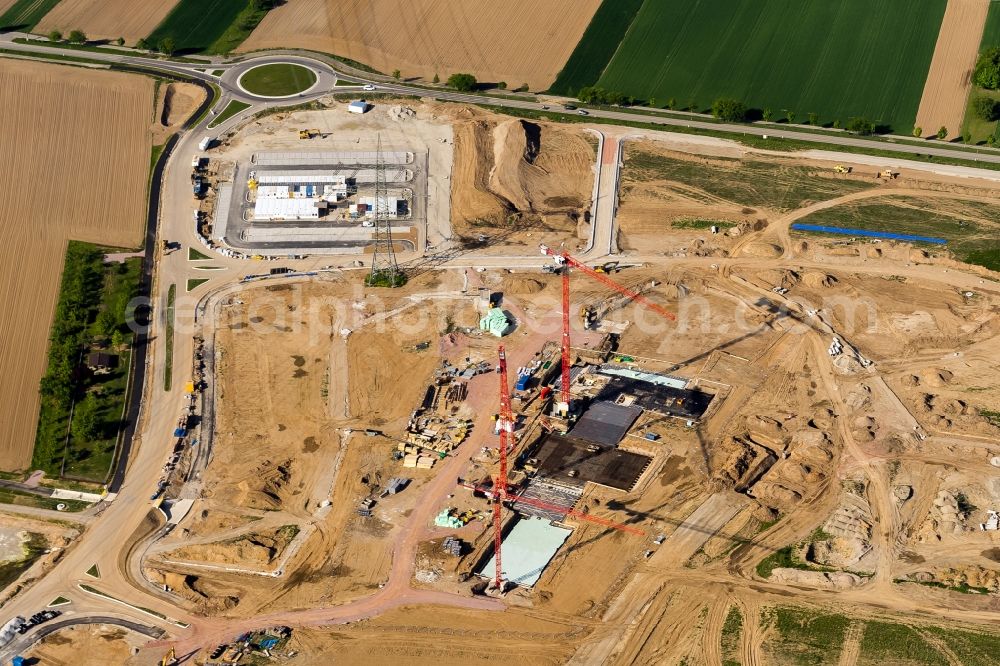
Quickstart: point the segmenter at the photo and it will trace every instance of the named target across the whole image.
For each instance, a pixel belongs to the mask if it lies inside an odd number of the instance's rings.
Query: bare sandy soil
[[[49,635],[30,649],[23,655],[29,664],[33,658],[37,663],[55,666],[98,666],[102,664],[125,664],[132,654],[132,647],[140,645],[147,639],[124,628],[112,625],[79,625],[66,628]]]
[[[0,0],[0,12],[4,12],[12,6],[17,0]]]
[[[0,282],[0,328],[5,342],[0,351],[0,372],[9,380],[0,409],[0,468],[21,469],[30,462],[38,410],[37,385],[44,369],[47,333],[55,304],[67,238],[123,247],[135,247],[142,239],[153,102],[153,83],[149,78],[19,61],[0,62],[0,100],[5,111],[0,118],[0,136],[7,137],[0,163],[0,184],[6,191],[20,193],[0,210],[0,260],[5,276]]]
[[[445,0],[385,0],[375,3],[359,0],[293,0],[271,12],[238,50],[245,52],[267,48],[297,47],[334,54],[355,60],[387,74],[398,68],[404,78],[419,77],[429,80],[437,73],[443,81],[454,72],[471,72],[484,82],[506,81],[512,89],[525,83],[535,90],[547,89],[566,62],[600,4],[599,0],[551,0],[541,3],[530,0],[511,0],[501,3],[479,0],[456,3]]]
[[[66,34],[75,29],[81,30],[91,39],[107,39],[112,40],[122,36],[128,45],[132,45],[141,38],[147,37],[166,16],[179,0],[145,0],[140,3],[122,0],[62,0],[48,13],[36,27],[34,31],[43,35],[56,28]]]
[[[947,127],[949,138],[960,135],[967,100],[971,86],[971,79],[990,3],[988,0],[949,0],[947,5],[916,118],[916,126],[922,127],[924,137],[936,133],[940,127]]]
[[[498,250],[521,244],[537,244],[540,233],[553,242],[563,239],[573,242],[589,216],[594,176],[596,139],[587,132],[551,123],[537,123],[500,117],[460,107],[455,113],[455,162],[452,177],[452,228],[459,242],[477,245],[476,238],[485,234],[488,244],[502,245]]]

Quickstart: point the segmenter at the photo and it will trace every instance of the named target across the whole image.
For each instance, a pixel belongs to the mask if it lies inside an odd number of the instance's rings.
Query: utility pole
[[[399,268],[395,257],[391,233],[391,225],[388,215],[388,198],[385,171],[385,166],[380,135],[378,139],[376,161],[376,182],[374,200],[374,249],[372,259],[371,271],[366,281],[367,286],[399,287],[405,283],[406,277]]]

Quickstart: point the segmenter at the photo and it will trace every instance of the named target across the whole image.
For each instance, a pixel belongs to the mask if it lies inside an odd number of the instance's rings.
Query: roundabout
[[[278,99],[292,97],[307,92],[316,86],[319,79],[317,72],[310,68],[302,65],[288,62],[278,62],[255,66],[241,73],[237,81],[237,85],[242,92],[256,97]]]

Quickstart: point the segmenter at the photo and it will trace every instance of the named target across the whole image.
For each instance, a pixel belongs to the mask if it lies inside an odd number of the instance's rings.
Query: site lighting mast
[[[399,268],[395,257],[388,211],[388,198],[385,171],[385,165],[380,135],[378,139],[375,170],[376,178],[374,201],[374,248],[372,259],[371,271],[366,282],[370,286],[383,286],[394,287],[401,286],[405,281],[405,276]]]
[[[676,316],[672,313],[639,293],[616,282],[606,275],[594,270],[578,259],[563,251],[556,251],[544,244],[539,246],[541,254],[552,257],[561,268],[562,292],[562,317],[563,321],[562,342],[562,357],[560,401],[557,407],[557,412],[568,416],[570,403],[570,335],[569,268],[573,267],[638,303],[671,321],[676,321]]]

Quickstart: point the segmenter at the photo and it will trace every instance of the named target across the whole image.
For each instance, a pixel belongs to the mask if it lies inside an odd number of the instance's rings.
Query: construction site
[[[187,378],[173,446],[144,525],[129,537],[129,572],[143,589],[193,628],[168,644],[197,663],[381,663],[404,656],[415,663],[476,663],[487,640],[534,663],[801,663],[874,663],[882,621],[960,652],[941,615],[946,608],[962,631],[983,631],[1000,588],[1000,405],[995,386],[1000,287],[990,269],[967,262],[961,235],[943,244],[798,229],[800,221],[869,227],[886,220],[926,225],[906,232],[995,234],[1000,191],[991,181],[752,150],[716,139],[529,121],[446,103],[379,104],[361,117],[330,102],[325,109],[257,117],[203,151],[208,192],[197,204],[204,245],[231,259],[295,255],[295,269],[244,275],[197,301],[191,358],[173,359]],[[350,242],[328,238],[240,248],[238,238],[288,232],[357,234]],[[816,621],[831,632],[822,648],[795,633],[794,627]],[[86,645],[105,631],[95,628],[72,639]],[[162,659],[166,639],[140,651]],[[38,655],[69,653],[50,639]]]
[[[909,242],[817,237],[791,229],[815,201],[933,197],[939,214],[987,216],[988,183],[862,175],[866,165],[799,165],[755,154],[727,172],[730,148],[707,144],[698,173],[688,170],[695,146],[652,136],[625,150],[618,243],[634,248],[610,257],[591,251],[579,237],[601,224],[599,207],[579,199],[579,225],[558,230],[538,209],[510,207],[520,219],[482,244],[467,234],[460,242],[482,250],[468,264],[417,270],[395,259],[398,220],[391,206],[376,206],[370,228],[361,217],[344,221],[372,234],[361,271],[272,276],[207,302],[199,336],[205,386],[203,411],[214,418],[204,455],[178,462],[186,481],[167,490],[168,502],[194,500],[186,516],[144,552],[143,576],[188,613],[226,618],[228,629],[255,630],[258,615],[318,624],[361,604],[446,603],[463,607],[469,627],[505,607],[505,625],[516,637],[549,625],[583,622],[586,635],[555,639],[549,658],[602,664],[652,649],[667,663],[695,663],[701,641],[717,641],[723,620],[736,612],[745,627],[737,644],[714,649],[781,654],[767,617],[782,611],[781,589],[795,589],[796,602],[842,612],[822,596],[834,592],[861,604],[888,596],[897,607],[932,605],[972,589],[970,620],[1000,589],[998,560],[997,403],[990,391],[998,290],[987,272]],[[233,198],[252,229],[267,188],[337,199],[367,196],[319,164],[347,153],[253,152],[254,183]],[[392,655],[392,610],[330,635],[298,629],[289,642],[364,662]],[[395,138],[383,138],[382,188],[411,178],[418,157]],[[456,135],[515,129],[488,117],[435,108]],[[765,172],[797,183],[779,193],[759,194],[755,179]],[[373,291],[367,280],[407,270],[404,287]],[[651,603],[671,626],[644,635]],[[472,160],[471,143],[455,138],[455,164]],[[668,180],[656,160],[676,161],[683,184]],[[452,214],[468,205],[469,192],[451,192]],[[499,248],[531,250],[515,261],[496,257]],[[455,218],[435,242],[456,235],[463,222]],[[240,644],[219,632],[220,655]],[[492,175],[473,191],[494,198]],[[725,581],[740,581],[734,597]]]

